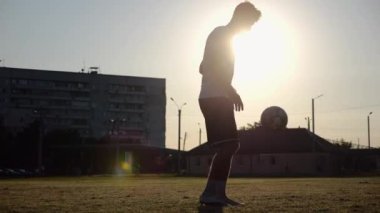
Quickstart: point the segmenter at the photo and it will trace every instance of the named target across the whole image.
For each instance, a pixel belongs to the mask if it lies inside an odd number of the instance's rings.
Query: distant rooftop
[[[302,128],[292,128],[288,129],[274,130],[262,127],[260,127],[253,130],[245,131],[240,131],[240,147],[238,154],[267,153],[290,153],[313,152],[314,148],[318,152],[328,152],[335,151],[337,148],[332,144],[326,140],[312,133],[306,129]],[[189,151],[189,153],[194,154],[207,154],[212,152],[214,150],[206,143]]]
[[[68,71],[52,70],[45,70],[37,69],[25,68],[5,67],[0,67],[0,71],[3,72],[7,71],[16,72],[39,72],[43,73],[50,72],[55,72],[57,75],[58,73],[65,74],[82,75],[86,75],[93,74],[105,76],[110,77],[121,77],[136,78],[155,79],[165,80],[165,78],[148,77],[134,76],[124,75],[108,74],[104,74],[94,70],[84,71],[80,70],[76,72],[72,71]]]

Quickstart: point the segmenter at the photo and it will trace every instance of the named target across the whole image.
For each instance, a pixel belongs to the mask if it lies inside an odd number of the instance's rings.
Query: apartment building
[[[54,129],[76,129],[82,136],[87,137],[101,138],[106,136],[126,144],[139,144],[158,147],[165,147],[165,113],[166,106],[165,79],[100,74],[96,71],[86,72],[68,72],[0,67],[0,121],[4,126],[9,127],[15,132],[20,131],[26,126],[35,121],[41,121],[45,133]]]

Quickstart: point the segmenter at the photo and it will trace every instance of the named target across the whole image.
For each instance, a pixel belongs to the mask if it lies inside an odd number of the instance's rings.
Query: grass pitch
[[[246,204],[242,207],[228,207],[220,209],[200,207],[198,203],[198,198],[206,182],[206,178],[157,176],[140,176],[130,177],[98,177],[42,178],[0,180],[0,212],[199,212],[342,212],[380,212],[380,177],[362,178],[233,178],[229,179],[228,192],[229,196]]]

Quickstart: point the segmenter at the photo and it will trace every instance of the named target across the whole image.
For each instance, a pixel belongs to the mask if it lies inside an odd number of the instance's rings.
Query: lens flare
[[[132,167],[129,163],[125,162],[122,162],[121,165],[122,170],[127,172],[131,172]]]

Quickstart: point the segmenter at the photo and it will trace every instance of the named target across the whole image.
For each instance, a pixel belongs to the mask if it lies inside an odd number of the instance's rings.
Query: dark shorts
[[[238,142],[238,134],[234,114],[234,108],[233,104],[229,99],[222,97],[218,97],[212,98],[199,99],[199,104],[202,112],[205,119],[206,127],[208,142],[211,145],[216,146],[228,142]]]

